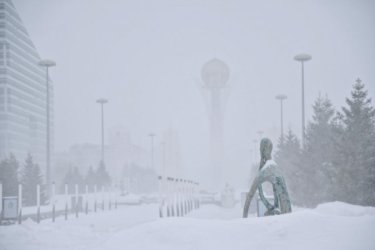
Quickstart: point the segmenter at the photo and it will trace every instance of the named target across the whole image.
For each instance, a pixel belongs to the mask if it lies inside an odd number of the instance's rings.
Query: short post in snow
[[[190,205],[190,181],[188,180],[187,179],[186,184],[187,199],[186,204],[187,202],[187,210],[189,214],[191,212]]]
[[[193,181],[190,181],[190,202],[191,210],[194,210],[194,185]]]
[[[96,214],[97,210],[97,185],[94,185],[94,211]]]
[[[166,201],[167,205],[166,203],[167,209],[167,217],[170,217],[171,216],[170,207],[170,177],[167,177],[166,190],[167,197],[166,199],[167,203]]]
[[[88,197],[89,193],[88,190],[89,192],[88,187],[88,186],[86,183],[85,188],[85,213],[87,216],[88,212]]]
[[[78,217],[78,184],[75,184],[75,213],[77,219]]]
[[[158,194],[159,202],[159,217],[162,218],[163,216],[163,210],[162,212],[163,207],[162,192],[162,177],[160,174],[158,177],[158,190],[159,196]]]
[[[195,204],[195,209],[198,209],[199,207],[199,202],[198,198],[199,200],[198,186],[198,182],[195,182],[194,185],[194,194],[195,200],[194,198]]]
[[[193,208],[192,203],[192,182],[190,179],[188,183],[189,189],[189,211],[191,212]]]
[[[171,216],[174,217],[175,215],[175,211],[173,210],[175,210],[174,206],[175,206],[174,198],[175,192],[175,187],[174,178],[171,177],[170,180],[170,189],[171,187],[170,196],[170,202],[171,212]]]
[[[1,221],[3,216],[2,215],[3,202],[2,193],[2,184],[0,180],[0,223]]]
[[[175,184],[176,200],[176,213],[177,217],[180,217],[180,198],[179,185],[178,181],[180,180],[177,178],[176,177]]]
[[[104,212],[105,207],[104,196],[104,188],[105,187],[101,186],[101,190],[102,202],[102,209]]]
[[[115,194],[113,195],[115,195],[115,199],[114,208],[117,209],[117,204],[118,206],[117,202],[118,194],[115,190]]]
[[[37,198],[36,196],[37,202],[37,223],[40,223],[40,186],[41,185],[37,184],[36,188]]]
[[[52,184],[52,192],[51,196],[50,201],[52,205],[52,222],[55,222],[55,194],[56,190],[55,183],[54,181]]]
[[[1,221],[3,217],[2,215],[3,201],[2,192],[3,194],[2,188],[2,184],[0,180],[0,223],[1,225]]]
[[[21,224],[22,222],[22,184],[19,184],[18,187],[18,224]]]
[[[184,203],[184,196],[183,183],[183,179],[180,179],[179,183],[180,197],[180,208],[181,216],[184,216],[185,214],[183,203]]]
[[[68,190],[68,185],[66,182],[64,187],[65,189],[65,220],[69,219],[68,218],[68,197],[69,199]]]
[[[200,185],[198,181],[197,186],[197,208],[200,208],[200,200],[199,187]]]
[[[187,208],[189,214],[191,212],[190,203],[190,180],[188,180],[186,181],[187,197]]]
[[[108,196],[109,201],[108,206],[108,210],[111,210],[111,189],[109,189]]]
[[[184,209],[186,215],[188,213],[187,204],[187,182],[185,179],[183,184],[184,196]]]

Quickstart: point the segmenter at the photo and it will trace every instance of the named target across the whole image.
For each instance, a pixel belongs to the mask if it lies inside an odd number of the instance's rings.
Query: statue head
[[[272,151],[273,145],[270,139],[266,138],[263,138],[260,143],[260,150],[261,158],[260,169],[263,167],[267,160],[273,159],[272,158]]]

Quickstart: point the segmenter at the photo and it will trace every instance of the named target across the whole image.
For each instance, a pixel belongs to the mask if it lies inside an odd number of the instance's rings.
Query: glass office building
[[[0,160],[12,153],[14,154],[22,165],[27,154],[30,153],[43,170],[46,163],[46,70],[38,65],[40,58],[13,4],[10,0],[0,0]],[[51,139],[51,148],[53,144],[53,89],[50,81],[50,117]]]

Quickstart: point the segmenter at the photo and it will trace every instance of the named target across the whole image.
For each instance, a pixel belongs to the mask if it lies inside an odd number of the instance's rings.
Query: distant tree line
[[[26,206],[31,206],[36,205],[37,198],[36,189],[37,185],[40,185],[40,198],[41,204],[46,204],[46,187],[43,180],[44,180],[42,173],[38,164],[34,163],[32,156],[29,153],[22,167],[20,165],[14,154],[11,153],[7,158],[3,159],[0,163],[0,181],[3,187],[3,196],[18,196],[18,184],[22,184],[22,189],[23,204]],[[79,188],[79,192],[84,192],[86,183],[89,187],[89,191],[93,193],[95,184],[99,191],[103,187],[108,187],[111,183],[111,179],[103,163],[100,163],[96,170],[90,167],[85,177],[80,174],[78,168],[69,169],[64,178],[64,184],[68,183],[69,193],[74,193],[75,184],[78,184]],[[62,185],[60,191],[64,192],[64,185]]]
[[[77,167],[71,168],[69,169],[64,178],[64,182],[61,186],[59,191],[64,192],[65,184],[68,184],[68,193],[74,193],[76,183],[78,186],[79,192],[85,192],[85,186],[88,184],[89,192],[93,192],[96,184],[98,192],[103,188],[107,187],[111,185],[111,179],[109,174],[107,171],[104,163],[100,162],[99,166],[94,170],[92,166],[89,167],[87,172],[85,176],[82,175]]]
[[[33,162],[32,156],[29,153],[24,163],[22,168],[20,168],[19,163],[14,155],[10,154],[7,158],[3,159],[0,163],[0,181],[3,186],[3,196],[18,196],[18,183],[22,184],[23,188],[23,204],[27,206],[31,206],[36,205],[36,187],[39,183],[40,187],[41,199],[40,198],[41,204],[44,204],[46,200],[45,191],[45,187],[43,184],[43,176],[40,169],[39,165]]]
[[[350,98],[346,98],[346,106],[342,107],[340,111],[336,111],[328,98],[319,96],[313,106],[314,114],[306,129],[305,144],[303,148],[292,130],[288,131],[283,140],[279,140],[274,160],[283,168],[293,203],[302,206],[313,207],[320,203],[332,201],[341,201],[354,204],[375,206],[375,111],[364,85],[358,79],[352,89]]]

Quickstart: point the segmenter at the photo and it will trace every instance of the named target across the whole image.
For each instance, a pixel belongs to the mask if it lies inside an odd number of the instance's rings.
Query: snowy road
[[[92,249],[99,250],[136,249],[203,249],[236,249],[362,249],[375,249],[375,241],[373,235],[375,231],[375,208],[360,207],[337,202],[324,204],[313,210],[308,209],[300,210],[288,215],[263,218],[250,217],[246,219],[241,219],[241,208],[227,209],[207,205],[183,218],[173,218],[157,219],[157,205],[146,205],[130,207],[121,207],[115,211],[107,211],[86,216],[82,214],[79,219],[71,218],[66,223],[61,217],[54,224],[49,221],[43,221],[39,226],[31,221],[27,221],[21,225],[6,226],[0,227],[0,249],[8,250],[35,249],[67,249],[71,250]]]
[[[43,249],[71,249],[92,249],[99,244],[105,241],[120,231],[125,229],[129,229],[137,225],[147,222],[156,221],[158,214],[158,209],[156,205],[144,205],[140,206],[119,206],[118,210],[104,211],[100,211],[97,213],[92,213],[88,215],[80,214],[78,219],[71,214],[67,222],[62,216],[57,218],[55,224],[48,220],[41,221],[39,225],[30,220],[24,221],[22,225],[16,225],[0,227],[0,250]]]

